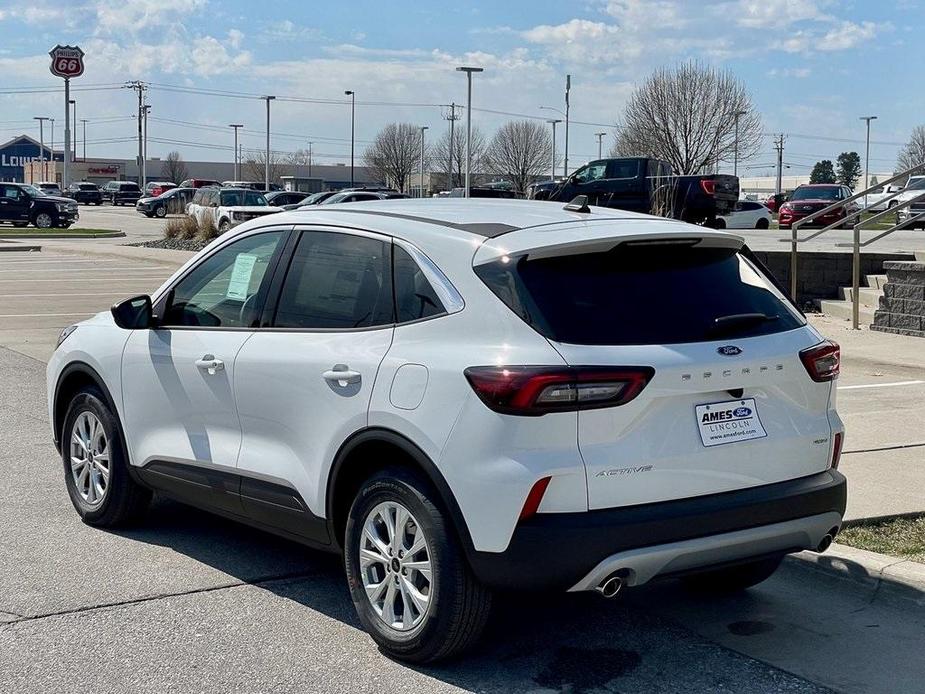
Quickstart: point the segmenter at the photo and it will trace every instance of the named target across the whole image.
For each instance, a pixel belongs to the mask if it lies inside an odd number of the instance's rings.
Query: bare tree
[[[507,122],[496,132],[487,148],[484,158],[487,169],[493,173],[509,178],[517,191],[524,191],[526,187],[545,171],[550,164],[552,153],[552,140],[549,132],[541,123],[528,120]]]
[[[465,168],[465,130],[461,127],[455,127],[453,135],[452,158],[453,171],[447,187],[451,189],[462,185]],[[450,134],[447,130],[443,135],[433,146],[431,154],[433,163],[440,172],[449,172],[451,150],[450,145]],[[471,131],[471,171],[479,171],[483,168],[482,161],[486,147],[486,139],[482,132],[474,125]]]
[[[260,182],[264,181],[266,172],[266,151],[261,149],[251,151],[246,153],[242,168],[242,173],[247,179]],[[276,182],[285,173],[288,154],[281,152],[270,150],[269,169],[269,182]]]
[[[178,151],[170,151],[167,155],[162,164],[161,176],[169,181],[178,184],[188,177],[188,169]]]
[[[420,170],[421,148],[420,127],[410,123],[390,123],[380,130],[372,144],[364,151],[364,162],[376,178],[394,187],[400,191],[404,191],[412,174]],[[425,167],[428,154],[425,150]]]
[[[612,153],[616,156],[647,156],[664,160],[672,165],[676,173],[688,175],[715,168],[720,161],[732,162],[736,148],[736,133],[738,129],[738,157],[740,162],[754,156],[760,149],[762,128],[761,119],[744,84],[729,71],[692,62],[657,70],[637,89],[626,106]]]
[[[900,152],[897,163],[897,172],[905,171],[921,164],[925,164],[925,126],[919,125],[914,128],[910,139]]]

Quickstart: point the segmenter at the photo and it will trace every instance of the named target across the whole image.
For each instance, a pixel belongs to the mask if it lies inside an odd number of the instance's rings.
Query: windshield
[[[235,190],[231,191],[221,191],[221,206],[265,206],[268,204],[263,194],[254,191],[244,190]]]
[[[88,191],[96,190],[96,186],[93,184],[79,184],[79,189],[82,190],[90,190]]]
[[[793,200],[808,200],[812,199],[819,200],[830,200],[834,201],[839,199],[840,188],[836,187],[800,187],[795,190],[790,199]]]
[[[30,185],[24,185],[23,187],[30,195],[39,197],[46,196],[46,193],[38,187]]]
[[[920,178],[912,179],[911,178],[909,183],[906,187],[906,190],[925,190],[925,177]]]

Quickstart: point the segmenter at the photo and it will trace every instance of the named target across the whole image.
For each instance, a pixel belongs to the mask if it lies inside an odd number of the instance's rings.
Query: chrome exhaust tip
[[[622,589],[624,585],[624,579],[619,575],[611,575],[602,581],[595,589],[603,598],[608,599],[616,597]]]
[[[834,539],[832,533],[827,533],[822,539],[816,549],[816,553],[824,553],[831,545]]]

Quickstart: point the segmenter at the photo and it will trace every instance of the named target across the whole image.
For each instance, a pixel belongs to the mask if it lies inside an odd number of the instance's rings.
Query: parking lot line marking
[[[135,270],[148,272],[152,272],[171,269],[169,267],[159,266],[155,266],[144,268],[130,266],[128,267],[107,267],[106,271],[128,271]],[[57,269],[53,268],[41,268],[37,271],[60,273],[66,272],[71,273],[82,272],[86,272],[88,268]],[[16,269],[4,270],[0,269],[1,273],[26,272],[30,271],[23,269]]]
[[[158,280],[165,281],[170,275],[158,275],[156,276],[149,276],[127,277],[121,278],[99,277],[64,278],[56,279],[33,279],[27,278],[5,279],[0,278],[0,283],[45,282],[74,282],[81,281],[114,282],[143,281],[154,281]]]
[[[83,293],[52,293],[4,294],[0,294],[0,298],[24,298],[45,297],[49,298],[54,297],[80,297],[103,296],[110,296],[118,292],[111,292]]]
[[[866,389],[870,388],[891,387],[917,385],[925,383],[925,380],[910,380],[908,381],[882,383],[864,384],[856,385],[838,386],[837,390]]]
[[[89,316],[94,314],[91,312],[80,312],[76,313],[51,313],[29,314],[0,314],[0,318],[20,318],[27,317],[25,318],[38,317],[56,317],[79,316]]]

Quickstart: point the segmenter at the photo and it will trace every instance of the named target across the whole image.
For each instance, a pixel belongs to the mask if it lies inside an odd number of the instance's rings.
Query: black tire
[[[726,229],[726,223],[724,219],[716,218],[713,222],[712,227],[716,229]]]
[[[165,218],[167,213],[165,205],[158,205],[154,211],[154,215],[159,218]]]
[[[58,218],[56,214],[39,212],[34,215],[30,221],[36,228],[50,229],[58,226]],[[51,222],[46,224],[44,218],[47,216]],[[42,222],[40,227],[40,221]]]
[[[345,535],[345,568],[351,596],[362,624],[383,651],[391,657],[413,663],[431,663],[458,655],[474,644],[481,634],[490,614],[492,599],[490,591],[479,583],[472,573],[450,519],[441,507],[438,496],[427,482],[402,469],[391,469],[378,473],[365,482],[358,492],[349,513]],[[406,508],[417,521],[427,540],[427,549],[432,569],[432,580],[429,586],[429,605],[420,623],[406,632],[392,628],[377,614],[365,592],[359,561],[360,544],[365,519],[382,502],[397,502]]]
[[[222,219],[219,223],[218,228],[218,233],[223,234],[230,230],[231,226],[230,221],[226,219]]]
[[[151,499],[151,492],[134,481],[129,475],[128,462],[120,426],[115,414],[110,410],[102,393],[94,387],[87,387],[78,392],[72,399],[69,405],[61,434],[61,453],[66,487],[73,505],[84,522],[95,527],[116,527],[129,524],[142,516]],[[109,479],[102,502],[97,505],[90,504],[81,496],[71,471],[70,456],[70,443],[75,421],[84,412],[91,412],[101,423],[108,443],[107,448],[109,456]]]
[[[691,575],[684,578],[684,582],[687,587],[698,592],[715,594],[734,593],[739,592],[765,581],[778,569],[783,560],[784,556],[777,556],[735,565]]]
[[[760,218],[756,223],[756,229],[765,230],[769,228],[769,223],[768,219],[764,218]]]

